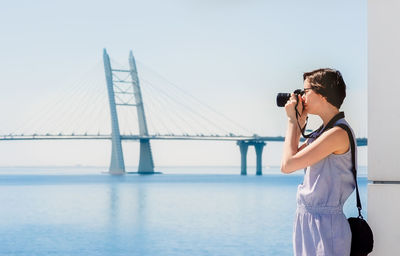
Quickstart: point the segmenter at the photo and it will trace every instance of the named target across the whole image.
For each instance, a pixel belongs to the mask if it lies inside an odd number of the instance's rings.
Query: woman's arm
[[[302,150],[308,145],[308,139],[306,139],[306,141],[298,148],[297,152],[301,151]]]
[[[285,105],[286,113],[288,117],[288,124],[284,143],[284,147],[282,159],[281,164],[281,171],[284,172],[283,168],[286,163],[286,159],[287,159],[294,155],[306,147],[304,145],[299,148],[299,142],[301,134],[301,129],[300,131],[299,125],[304,125],[306,121],[307,115],[307,111],[303,109],[303,101],[301,97],[292,93],[290,98]],[[296,104],[297,105],[297,109],[301,116],[297,119],[295,108]],[[297,104],[298,100],[299,104]]]
[[[281,171],[284,173],[290,173],[314,164],[331,154],[341,154],[346,152],[349,148],[349,140],[346,131],[339,127],[335,127],[325,132],[312,143],[303,149],[298,152],[294,150],[294,144],[289,140],[285,139],[284,152],[281,164]],[[291,129],[289,125],[287,135],[293,136],[293,130],[291,135]]]
[[[300,130],[296,121],[289,119],[287,127],[287,130],[284,143],[283,154],[281,162],[281,171],[285,173],[287,159],[289,159],[297,153],[299,152],[299,146],[298,148],[300,137]]]

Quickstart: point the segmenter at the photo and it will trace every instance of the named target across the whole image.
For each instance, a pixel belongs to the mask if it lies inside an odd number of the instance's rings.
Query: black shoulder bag
[[[374,243],[372,231],[368,224],[364,219],[361,213],[362,208],[359,193],[357,181],[357,173],[355,161],[355,145],[353,136],[351,131],[347,125],[342,124],[335,125],[340,127],[346,131],[348,135],[351,148],[353,169],[352,169],[355,182],[357,205],[359,216],[357,217],[352,217],[348,218],[352,234],[351,249],[351,256],[361,256],[368,255],[373,249],[373,243]]]

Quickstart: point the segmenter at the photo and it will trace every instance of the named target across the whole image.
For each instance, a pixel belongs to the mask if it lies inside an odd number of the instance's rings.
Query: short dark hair
[[[303,80],[308,79],[312,87],[313,91],[325,97],[328,102],[339,109],[341,106],[346,96],[346,85],[341,74],[338,70],[327,68],[318,69],[310,72],[305,72],[303,75]]]

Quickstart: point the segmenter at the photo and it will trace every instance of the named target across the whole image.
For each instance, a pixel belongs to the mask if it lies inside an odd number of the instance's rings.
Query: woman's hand
[[[297,121],[295,107],[298,100],[297,110],[300,115],[298,118],[299,123],[301,127],[304,127],[307,117],[307,109],[303,109],[303,100],[301,96],[296,94],[292,93],[290,98],[286,104],[285,103],[285,107],[286,113],[290,122],[292,122],[296,123]],[[297,101],[296,99],[297,96]]]

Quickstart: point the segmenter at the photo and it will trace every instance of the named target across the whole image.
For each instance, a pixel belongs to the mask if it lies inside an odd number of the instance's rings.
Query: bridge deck
[[[121,135],[121,140],[139,140],[143,139],[158,140],[193,140],[216,141],[230,141],[247,140],[266,141],[279,142],[283,142],[285,138],[281,136],[235,136],[237,135],[230,136],[226,136],[216,135],[212,136],[208,135],[153,135],[146,136],[132,135]],[[30,140],[110,140],[112,135],[100,134],[96,135],[90,134],[82,134],[80,135],[0,135],[0,141],[23,140],[25,141]],[[358,146],[367,146],[368,142],[367,138],[357,138],[356,140]],[[305,141],[302,138],[301,141]]]

